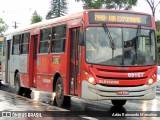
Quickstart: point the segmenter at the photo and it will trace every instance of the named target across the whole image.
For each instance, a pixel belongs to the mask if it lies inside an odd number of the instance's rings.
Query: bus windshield
[[[86,61],[89,63],[103,65],[107,65],[112,66],[110,65],[117,66],[135,66],[152,65],[156,63],[156,53],[155,46],[156,48],[155,37],[155,33],[153,30],[145,29],[141,28],[137,36],[137,29],[139,28],[128,28],[118,27],[120,28],[114,27],[108,27],[108,29],[110,33],[114,43],[116,49],[113,50],[108,37],[102,26],[99,27],[87,27],[86,30]]]

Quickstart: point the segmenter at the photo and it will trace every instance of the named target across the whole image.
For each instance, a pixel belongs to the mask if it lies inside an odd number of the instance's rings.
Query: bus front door
[[[29,61],[30,61],[29,64],[29,72],[30,86],[32,87],[36,87],[36,85],[37,81],[36,83],[37,75],[36,71],[37,63],[37,47],[38,39],[38,35],[32,35],[31,38],[30,46]]]
[[[80,51],[80,46],[78,44],[78,38],[79,28],[74,28],[70,30],[70,36],[71,34],[70,43],[70,70],[69,74],[70,72],[69,77],[70,75],[69,80],[69,84],[70,94],[73,95],[78,95],[78,86],[79,72],[80,72],[79,69],[80,53],[79,55]]]

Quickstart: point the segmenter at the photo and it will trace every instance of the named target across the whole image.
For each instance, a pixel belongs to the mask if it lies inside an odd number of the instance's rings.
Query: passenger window
[[[29,52],[29,43],[30,37],[30,33],[25,33],[23,34],[22,35],[21,48],[21,54],[28,54]]]
[[[14,55],[18,55],[19,53],[19,49],[20,51],[19,47],[20,45],[21,35],[15,35],[14,37],[13,35],[13,39],[12,50],[12,54]]]
[[[50,44],[51,34],[51,28],[46,28],[48,29],[44,29],[40,31],[40,43],[39,47],[40,45],[39,49],[39,53],[48,53],[50,48],[49,49]]]
[[[64,52],[65,51],[65,47],[66,35],[66,25],[61,25],[59,26],[58,26],[52,28],[52,32],[51,47],[51,52],[53,53],[57,53]]]

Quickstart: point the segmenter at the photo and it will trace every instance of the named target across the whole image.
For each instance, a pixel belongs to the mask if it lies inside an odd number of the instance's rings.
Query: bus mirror
[[[81,47],[84,43],[84,36],[83,32],[79,32],[78,41],[78,43]]]

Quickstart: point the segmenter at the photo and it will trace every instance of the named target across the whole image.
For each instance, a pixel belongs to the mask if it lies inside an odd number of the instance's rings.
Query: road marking
[[[91,117],[89,117],[85,115],[79,115],[80,117],[85,119],[92,120],[98,120],[98,119]]]

